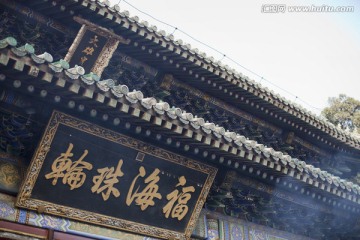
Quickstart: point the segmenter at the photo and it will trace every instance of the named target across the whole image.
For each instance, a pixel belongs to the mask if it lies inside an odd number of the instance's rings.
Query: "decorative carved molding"
[[[277,127],[251,115],[215,97],[208,94],[180,81],[176,79],[170,74],[166,74],[163,79],[160,86],[161,87],[166,90],[174,90],[177,88],[183,89],[188,92],[192,95],[212,104],[217,107],[221,108],[227,111],[255,124],[268,129],[275,133],[280,133],[283,131]]]
[[[114,33],[107,29],[97,25],[89,21],[76,16],[75,15],[74,20],[77,22],[83,25],[86,25],[87,29],[107,38],[110,38],[115,39],[121,43],[125,44],[129,44],[130,43],[130,39],[126,39]]]
[[[16,1],[10,0],[0,0],[0,3],[21,14],[25,17],[29,19],[35,20],[43,25],[60,32],[71,36],[75,36],[76,32],[73,31],[69,28],[63,25],[59,22],[45,16],[37,12],[36,12],[32,9],[27,7],[20,4]]]
[[[65,61],[70,62],[71,59],[74,54],[74,53],[78,46],[86,31],[86,25],[82,25],[82,26],[73,42],[69,50],[64,59]]]
[[[111,58],[113,54],[117,48],[120,42],[117,39],[113,38],[109,38],[109,39],[103,49],[94,65],[91,71],[99,76],[101,76],[101,75],[103,71],[108,65]]]
[[[229,191],[230,191],[233,185],[233,183],[236,179],[237,178],[237,174],[236,171],[234,171],[230,170],[229,172],[228,170],[225,176],[225,179],[223,181],[221,185],[221,188],[225,189]]]

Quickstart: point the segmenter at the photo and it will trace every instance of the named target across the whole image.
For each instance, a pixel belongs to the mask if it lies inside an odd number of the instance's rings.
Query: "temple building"
[[[182,239],[235,240],[360,239],[360,140],[243,75],[170,34],[104,0],[0,0],[0,239]]]

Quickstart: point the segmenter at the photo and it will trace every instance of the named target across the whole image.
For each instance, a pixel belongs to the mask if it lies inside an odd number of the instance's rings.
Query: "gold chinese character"
[[[80,59],[81,65],[82,65],[89,59],[85,56],[82,56]]]
[[[92,55],[94,51],[94,48],[92,47],[86,47],[82,52],[86,54],[87,55]]]
[[[94,194],[95,191],[98,195],[101,191],[104,201],[108,200],[109,197],[111,193],[116,197],[120,197],[120,191],[119,193],[118,189],[114,188],[114,184],[119,182],[118,177],[121,177],[125,174],[121,171],[122,163],[123,165],[123,160],[119,160],[115,173],[114,172],[114,167],[109,168],[107,167],[99,169],[96,171],[101,175],[95,176],[93,177],[93,181],[94,185],[91,189],[91,190]],[[104,184],[101,188],[100,185],[103,183]],[[107,189],[106,193],[103,192]]]
[[[88,155],[88,150],[84,150],[84,152],[80,158],[76,161],[72,163],[71,157],[73,157],[73,153],[71,152],[73,148],[73,144],[69,142],[69,147],[65,153],[61,153],[59,157],[53,162],[52,167],[52,172],[45,175],[46,179],[54,178],[51,185],[56,185],[58,178],[63,178],[62,181],[63,184],[67,184],[70,186],[70,190],[81,187],[84,182],[87,174],[83,173],[83,169],[91,170],[93,166],[90,163],[81,161]]]
[[[191,199],[191,195],[190,192],[195,192],[195,188],[193,186],[189,186],[187,187],[183,187],[181,194],[177,189],[167,195],[167,200],[170,200],[167,204],[163,209],[163,214],[164,212],[166,218],[168,218],[171,212],[171,218],[176,218],[180,221],[184,218],[188,211],[188,206],[186,205],[189,200]],[[184,176],[182,176],[178,179],[179,183],[175,186],[177,187],[180,186],[184,186],[186,184],[186,180]],[[177,203],[174,208],[174,204],[176,203],[177,201]]]
[[[97,43],[99,40],[98,41],[98,37],[96,34],[94,37],[90,39],[89,43],[92,44],[94,45],[92,46],[98,47]]]
[[[144,177],[146,174],[145,168],[141,166],[139,169],[139,173],[133,180],[128,192],[126,200],[126,203],[129,207],[135,198],[136,199],[135,201],[136,205],[140,205],[141,210],[144,211],[149,206],[154,206],[154,203],[155,204],[153,199],[156,198],[160,199],[163,197],[158,192],[159,187],[158,187],[157,183],[160,179],[158,175],[160,171],[160,170],[156,168],[151,175],[147,177],[144,181],[145,184],[147,184],[145,188],[140,192],[138,192],[140,187],[139,185],[134,192],[134,187],[136,182],[139,177]]]

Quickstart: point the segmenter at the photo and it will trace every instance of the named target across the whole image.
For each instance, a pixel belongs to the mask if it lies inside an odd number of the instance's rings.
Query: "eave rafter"
[[[1,82],[7,86],[16,89],[29,92],[39,98],[43,98],[56,104],[60,102],[69,109],[75,109],[88,114],[95,119],[116,125],[125,120],[125,129],[133,129],[135,133],[149,135],[148,129],[152,129],[157,132],[156,139],[186,152],[201,156],[202,161],[216,162],[234,169],[243,170],[274,180],[278,183],[289,184],[292,188],[292,182],[302,184],[311,188],[320,195],[325,194],[338,198],[347,199],[349,204],[345,208],[351,211],[358,211],[360,189],[358,185],[348,182],[281,152],[264,146],[235,133],[227,131],[223,128],[207,122],[201,118],[194,118],[192,114],[184,112],[178,108],[170,108],[166,102],[158,102],[155,98],[149,97],[145,98],[140,91],[129,91],[125,85],[114,85],[112,79],[99,79],[93,74],[85,74],[78,66],[70,68],[64,60],[53,62],[50,54],[46,53],[36,55],[24,46],[17,47],[13,39],[9,38],[2,41],[2,50],[0,50]]]

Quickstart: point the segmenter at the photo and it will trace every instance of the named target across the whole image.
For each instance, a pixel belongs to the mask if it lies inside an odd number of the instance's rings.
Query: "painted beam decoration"
[[[23,177],[25,168],[21,162],[21,160],[7,153],[3,152],[0,151],[0,191],[12,194],[16,194],[19,186]]]
[[[55,111],[51,118],[36,152],[29,167],[26,178],[20,190],[16,205],[20,207],[91,223],[166,239],[182,239],[189,238],[193,230],[212,183],[216,174],[216,168],[195,161],[118,133],[78,119],[62,113]]]
[[[66,62],[67,60],[71,66],[75,65],[82,66],[86,72],[92,72],[100,76],[104,70],[107,66],[114,52],[117,48],[120,43],[125,44],[129,44],[130,40],[125,39],[115,34],[107,29],[103,28],[92,23],[84,19],[78,17],[74,17],[74,20],[83,25],[82,26],[77,35],[65,58]]]

